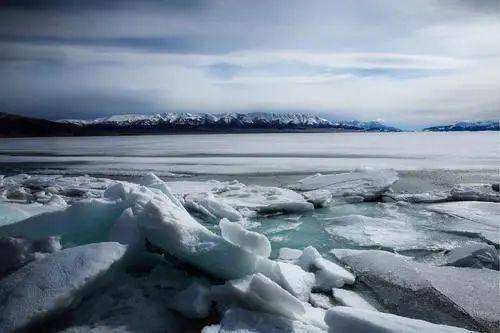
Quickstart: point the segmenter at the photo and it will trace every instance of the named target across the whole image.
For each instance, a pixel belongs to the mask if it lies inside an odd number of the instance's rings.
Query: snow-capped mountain
[[[490,120],[488,121],[464,121],[460,122],[450,125],[446,125],[430,127],[423,129],[423,131],[500,131],[500,122],[497,120]]]
[[[252,129],[273,130],[328,129],[393,132],[401,130],[375,121],[366,122],[354,121],[331,121],[312,114],[294,113],[276,113],[255,112],[251,113],[222,113],[218,114],[198,113],[163,113],[151,115],[116,115],[90,120],[68,119],[58,121],[62,123],[70,123],[89,128],[127,130],[169,130],[238,130]]]

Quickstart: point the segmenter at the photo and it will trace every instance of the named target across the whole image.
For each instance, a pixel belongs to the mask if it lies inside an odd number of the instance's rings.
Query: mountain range
[[[458,122],[454,124],[450,125],[444,125],[425,128],[424,127],[423,131],[430,131],[434,132],[439,131],[500,131],[500,122],[497,120],[490,120],[488,121],[466,121]]]
[[[68,119],[59,120],[60,123],[71,124],[93,129],[123,132],[167,132],[198,131],[202,132],[267,131],[330,131],[361,131],[396,132],[402,130],[374,121],[365,122],[357,121],[332,121],[312,114],[294,113],[274,113],[254,112],[252,113],[222,113],[218,114],[198,113],[163,113],[151,115],[116,115],[90,120]]]
[[[106,135],[139,134],[207,133],[270,132],[318,132],[341,131],[374,132],[400,132],[400,129],[375,121],[334,121],[323,118],[316,115],[300,113],[266,113],[262,112],[244,113],[223,113],[219,114],[197,113],[162,113],[151,115],[116,115],[89,120],[75,119],[65,119],[54,121],[8,114],[0,112],[0,137],[53,136],[83,136]],[[500,131],[499,121],[463,121],[450,125],[444,125],[424,128],[423,131]]]

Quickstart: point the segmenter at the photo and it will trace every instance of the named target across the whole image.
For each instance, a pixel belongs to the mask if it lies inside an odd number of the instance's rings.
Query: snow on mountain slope
[[[430,127],[423,129],[425,131],[500,131],[500,122],[497,120],[490,120],[488,121],[464,121],[460,122],[450,125],[446,125]]]
[[[67,123],[90,127],[107,127],[122,128],[135,127],[146,128],[158,126],[162,127],[185,128],[218,128],[241,129],[268,129],[277,128],[281,129],[314,128],[325,128],[354,130],[365,131],[399,131],[399,129],[385,125],[379,122],[373,121],[366,122],[354,121],[331,121],[311,114],[295,113],[276,113],[255,112],[251,113],[222,113],[218,114],[198,113],[163,113],[151,115],[116,115],[89,120],[71,119],[58,120],[62,123]]]

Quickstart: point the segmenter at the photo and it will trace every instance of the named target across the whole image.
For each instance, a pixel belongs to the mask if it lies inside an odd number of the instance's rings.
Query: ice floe
[[[500,219],[497,217],[500,216],[500,203],[471,201],[465,202],[453,202],[428,205],[426,208],[431,211],[459,218],[454,221],[456,222],[443,225],[442,230],[458,233],[476,235],[497,246],[500,246]]]
[[[84,294],[85,288],[109,270],[112,264],[122,258],[125,253],[126,247],[113,242],[83,245],[59,251],[38,260],[32,262],[0,281],[0,331],[7,332],[15,330],[26,329],[32,324],[42,321],[51,315],[68,308],[78,302]]]
[[[355,308],[360,309],[365,309],[374,311],[378,311],[374,306],[359,294],[351,290],[342,289],[338,288],[333,288],[332,291],[333,297],[337,303],[341,305]]]
[[[445,255],[446,265],[451,266],[460,267],[483,268],[487,268],[496,270],[500,269],[498,253],[494,246],[482,243],[474,243],[458,247],[448,251]]]
[[[304,249],[302,254],[299,258],[297,262],[305,271],[312,271],[315,275],[315,283],[314,287],[317,289],[329,292],[333,288],[340,288],[344,286],[344,284],[353,284],[355,280],[355,276],[344,268],[337,264],[323,258],[319,252],[314,247],[310,246]]]
[[[223,238],[231,243],[257,255],[267,258],[271,252],[271,245],[267,237],[262,234],[255,232],[247,230],[240,225],[234,222],[230,222],[228,219],[223,219],[219,222],[219,226],[221,231],[221,235]]]
[[[456,327],[435,324],[424,321],[402,317],[396,315],[372,311],[365,309],[359,309],[348,307],[339,306],[331,309],[326,313],[325,320],[328,325],[331,333],[425,333],[466,333],[471,331]]]
[[[347,173],[333,174],[324,175],[318,174],[300,180],[296,183],[289,186],[292,189],[300,191],[325,190],[330,191],[333,197],[360,197],[364,200],[373,200],[379,197],[391,187],[398,179],[397,173],[392,170],[373,170],[367,169],[365,170],[359,170]]]
[[[498,305],[498,272],[493,270],[450,267],[438,267],[413,261],[409,258],[384,251],[374,250],[333,250],[334,255],[341,261],[353,269],[356,274],[358,280],[367,285],[376,295],[377,301],[390,311],[399,315],[426,320],[436,323],[462,327],[469,329],[482,331],[495,332],[500,328],[500,309]]]

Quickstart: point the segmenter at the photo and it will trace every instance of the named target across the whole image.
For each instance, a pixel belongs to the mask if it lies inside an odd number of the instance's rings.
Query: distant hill
[[[243,132],[254,131],[258,132],[287,131],[366,131],[393,132],[402,130],[373,121],[368,122],[352,121],[331,121],[311,114],[295,113],[274,113],[255,112],[251,113],[223,113],[219,114],[197,113],[165,113],[150,115],[117,115],[90,120],[70,119],[60,120],[61,123],[78,125],[88,129],[110,131],[124,134],[129,133],[152,133],[185,132]]]
[[[491,120],[489,121],[466,121],[460,122],[450,125],[446,125],[430,127],[423,129],[423,131],[434,131],[432,132],[441,131],[500,131],[500,122],[497,120]]]
[[[0,112],[0,137],[18,137],[41,136],[67,136],[82,135],[86,132],[81,127],[73,124],[55,122],[42,119],[13,115]]]

